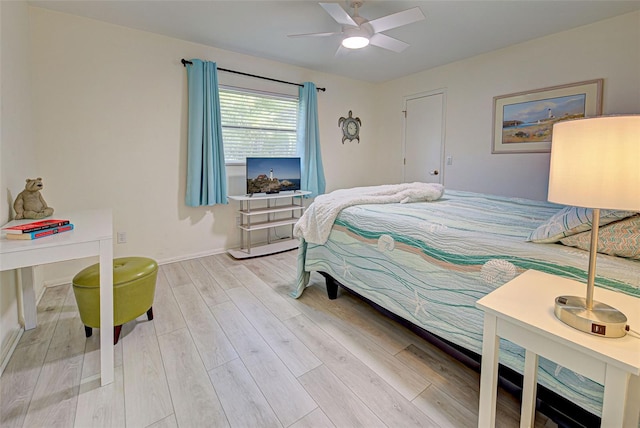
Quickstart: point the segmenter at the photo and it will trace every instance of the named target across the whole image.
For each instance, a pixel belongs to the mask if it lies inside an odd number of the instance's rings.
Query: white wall
[[[402,161],[403,97],[442,88],[447,90],[445,154],[453,157],[453,164],[445,167],[444,183],[447,188],[546,200],[548,180],[549,154],[491,154],[493,97],[506,94],[600,78],[604,78],[603,114],[640,113],[640,11],[618,17],[432,69],[386,83],[381,87],[376,110],[380,127],[379,133],[386,142],[379,153],[379,162],[386,160],[392,174],[388,181],[400,181],[402,176]]]
[[[162,262],[222,251],[239,244],[239,233],[235,226],[235,205],[193,208],[184,205],[187,137],[187,78],[180,58],[199,58],[215,61],[222,67],[294,82],[312,81],[328,90],[318,94],[320,129],[323,160],[329,190],[362,184],[367,181],[371,163],[375,163],[377,150],[373,133],[374,95],[371,84],[343,78],[101,22],[37,8],[31,8],[31,24],[35,133],[38,155],[39,174],[44,180],[46,201],[58,211],[82,208],[112,207],[114,211],[114,231],[127,231],[128,243],[115,246],[115,255],[147,255]],[[297,87],[219,72],[220,83],[278,92],[297,93]],[[345,115],[352,109],[364,122],[361,144],[342,144],[337,118]],[[78,264],[57,264],[44,272],[51,282],[71,277]],[[231,194],[244,193],[244,166],[228,169]]]
[[[28,7],[24,1],[9,2],[0,1],[0,43],[0,104],[0,225],[13,218],[12,202],[16,195],[23,190],[26,177],[35,177],[38,172],[35,161],[35,147],[31,131],[32,127],[30,87]],[[16,271],[0,272],[0,363],[20,330],[18,307],[16,303]],[[38,294],[40,289],[35,289]]]

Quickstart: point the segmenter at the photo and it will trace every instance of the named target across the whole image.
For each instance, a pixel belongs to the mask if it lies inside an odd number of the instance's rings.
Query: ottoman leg
[[[153,308],[151,307],[147,312],[147,316],[149,321],[152,320],[153,320]]]
[[[115,346],[118,342],[122,327],[122,325],[117,325],[119,326],[114,326],[114,344]]]
[[[87,326],[84,326],[85,330],[85,334],[87,338],[92,336],[92,328]]]

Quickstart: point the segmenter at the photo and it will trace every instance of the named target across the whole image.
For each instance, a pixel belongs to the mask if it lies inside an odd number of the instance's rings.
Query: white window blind
[[[255,92],[237,88],[219,87],[223,138],[226,163],[244,163],[246,157],[283,157],[296,155],[296,144],[297,98],[289,96],[276,94]]]

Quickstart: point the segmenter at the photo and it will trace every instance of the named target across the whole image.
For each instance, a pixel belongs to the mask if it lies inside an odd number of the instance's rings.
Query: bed
[[[474,306],[477,300],[526,270],[534,269],[587,283],[588,251],[558,243],[536,243],[528,241],[534,231],[550,234],[555,224],[548,225],[549,220],[558,217],[564,207],[544,202],[447,190],[441,198],[427,202],[367,204],[356,204],[340,209],[325,243],[311,243],[302,238],[298,258],[298,284],[292,295],[297,298],[302,294],[312,272],[322,273],[326,278],[330,298],[335,298],[335,287],[339,284],[438,340],[448,347],[477,362],[482,348],[483,313]],[[564,422],[575,420],[587,425],[597,423],[601,410],[603,386],[547,360],[540,359],[538,379],[541,393]],[[597,264],[596,285],[640,297],[640,260],[599,254]],[[518,384],[517,374],[523,372],[524,350],[509,342],[501,340],[500,362],[511,381]],[[626,213],[611,220],[612,224],[630,214]],[[589,231],[586,226],[578,232]]]

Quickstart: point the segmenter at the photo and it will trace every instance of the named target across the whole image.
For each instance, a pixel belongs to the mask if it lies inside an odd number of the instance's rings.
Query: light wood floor
[[[237,261],[224,254],[160,266],[154,305],[154,321],[148,322],[144,316],[124,326],[116,351],[115,383],[99,387],[99,330],[86,340],[71,287],[67,285],[47,289],[38,307],[38,327],[24,334],[0,380],[0,426],[7,427],[373,427],[406,427],[413,426],[472,427],[477,425],[479,375],[343,291],[336,301],[327,300],[322,277],[312,275],[312,284],[298,301],[287,296],[295,282],[296,251],[259,258]],[[502,391],[499,395],[498,427],[518,427],[519,403]],[[555,426],[543,415],[537,414],[536,427]]]

